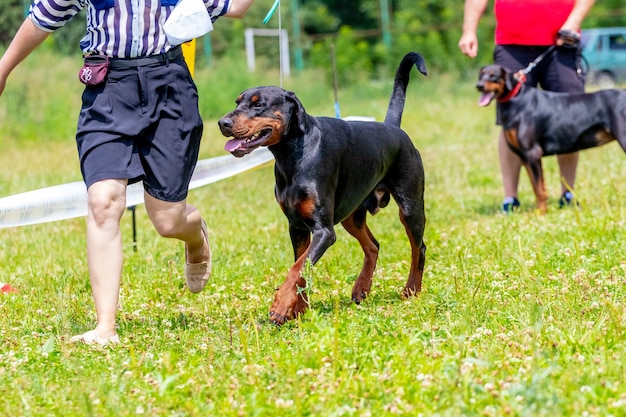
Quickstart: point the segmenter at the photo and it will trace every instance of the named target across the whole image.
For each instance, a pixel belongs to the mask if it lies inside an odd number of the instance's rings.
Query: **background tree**
[[[24,18],[24,5],[22,0],[0,0],[0,46],[8,44],[14,35]]]
[[[350,0],[282,0],[282,26],[290,32],[290,38],[293,42],[294,17],[298,21],[301,32],[301,48],[304,57],[305,67],[321,67],[330,72],[330,45],[334,45],[338,74],[342,82],[349,82],[360,76],[368,78],[392,71],[400,57],[411,49],[426,55],[430,69],[444,71],[473,71],[476,67],[491,61],[494,27],[493,2],[489,3],[488,9],[479,26],[479,55],[476,60],[471,60],[461,54],[456,45],[460,36],[463,14],[463,0]],[[243,20],[220,19],[219,29],[199,41],[199,61],[203,64],[203,51],[217,57],[232,55],[240,59],[244,46],[244,30],[249,27],[278,27],[277,15],[266,25],[261,24],[263,19],[275,0],[258,0]],[[626,9],[623,0],[603,0],[596,3],[584,23],[584,27],[626,26]],[[0,48],[5,48],[24,18],[25,3],[21,0],[0,0]],[[64,28],[54,33],[48,43],[59,53],[76,53],[79,42],[85,32],[84,16],[75,18]],[[260,39],[256,42],[263,51],[261,59],[273,66],[278,59],[277,39],[273,38]],[[385,45],[382,38],[382,12],[380,7],[385,4],[389,5],[391,48]],[[293,1],[299,1],[296,8]]]

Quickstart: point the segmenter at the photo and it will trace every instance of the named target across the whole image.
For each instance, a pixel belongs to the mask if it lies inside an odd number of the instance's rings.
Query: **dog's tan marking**
[[[315,212],[316,203],[313,198],[309,197],[309,198],[302,200],[298,201],[295,206],[296,210],[302,218],[308,219],[312,219]]]
[[[239,115],[239,116],[233,118],[233,122],[232,132],[235,137],[243,138],[250,137],[256,133],[266,129],[272,129],[272,135],[268,138],[264,144],[264,146],[270,146],[279,142],[283,133],[283,129],[284,127],[282,121],[277,119],[264,117],[250,118]]]
[[[597,132],[596,133],[595,137],[597,145],[597,146],[601,146],[610,142],[614,140],[616,140],[616,138],[612,133],[612,132],[607,129],[602,129]]]
[[[308,297],[305,291],[299,292],[298,288],[306,288],[306,281],[302,278],[301,273],[308,255],[308,250],[305,250],[288,272],[287,278],[278,289],[274,296],[274,300],[270,308],[270,316],[272,321],[277,324],[284,324],[287,320],[291,320],[304,313],[308,307]]]
[[[509,129],[504,131],[505,138],[508,143],[515,149],[519,149],[519,143],[516,129]]]
[[[499,82],[495,82],[487,81],[484,82],[484,87],[483,91],[486,92],[495,92],[495,97],[498,98],[503,95],[504,89],[504,83],[501,79]]]
[[[255,95],[251,97],[250,100],[251,103],[254,103],[260,100],[259,96]]]

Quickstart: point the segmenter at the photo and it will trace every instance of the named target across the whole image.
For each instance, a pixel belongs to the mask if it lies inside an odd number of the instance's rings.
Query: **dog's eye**
[[[262,103],[258,100],[253,103],[252,102],[252,107],[253,107],[257,108],[262,107]]]

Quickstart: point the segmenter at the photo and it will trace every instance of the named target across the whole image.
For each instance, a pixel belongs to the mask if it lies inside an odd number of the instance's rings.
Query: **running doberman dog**
[[[481,67],[476,87],[481,94],[479,102],[480,106],[486,106],[495,98],[499,103],[500,118],[507,144],[522,160],[528,172],[536,198],[537,209],[544,214],[547,210],[547,194],[544,181],[541,156],[567,153],[603,145],[615,139],[626,151],[626,91],[618,90],[603,90],[591,93],[583,93],[575,94],[551,92],[524,85],[526,75],[522,72],[514,73],[506,68],[495,64]]]
[[[364,252],[363,267],[352,289],[352,300],[358,304],[370,293],[373,275],[378,257],[379,244],[366,224],[367,211],[373,214],[389,203],[391,195],[398,204],[400,219],[406,230],[411,248],[411,266],[403,294],[407,297],[415,295],[421,291],[426,248],[423,239],[425,225],[424,200],[424,171],[421,157],[410,138],[400,127],[411,69],[414,64],[422,74],[427,75],[424,59],[420,54],[412,52],[405,55],[398,67],[386,117],[384,123],[367,121],[346,121],[337,118],[317,117],[308,114],[294,93],[274,86],[255,87],[242,92],[236,100],[236,109],[222,117],[218,123],[223,136],[234,137],[226,142],[225,149],[240,158],[261,146],[267,146],[275,158],[275,197],[288,221],[290,235],[296,262],[289,270],[286,279],[276,292],[269,314],[272,322],[279,325],[305,312],[308,306],[308,297],[303,289],[307,284],[302,275],[308,260],[313,266],[336,240],[334,225],[340,222],[347,232],[358,240]]]

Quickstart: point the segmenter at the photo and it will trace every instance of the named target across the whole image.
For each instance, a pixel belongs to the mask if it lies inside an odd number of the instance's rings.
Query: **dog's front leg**
[[[284,282],[278,289],[276,293],[269,313],[270,319],[274,324],[280,325],[292,319],[305,312],[308,307],[308,297],[305,291],[299,291],[298,288],[306,288],[306,282],[301,275],[309,252],[306,250],[290,269]]]
[[[285,282],[280,286],[275,295],[273,303],[270,309],[270,318],[273,323],[280,325],[292,319],[305,312],[308,307],[308,297],[305,289],[307,285],[306,281],[302,276],[302,272],[308,259],[313,266],[328,248],[335,242],[336,236],[332,227],[324,228],[314,231],[310,246],[296,261],[289,271]]]

